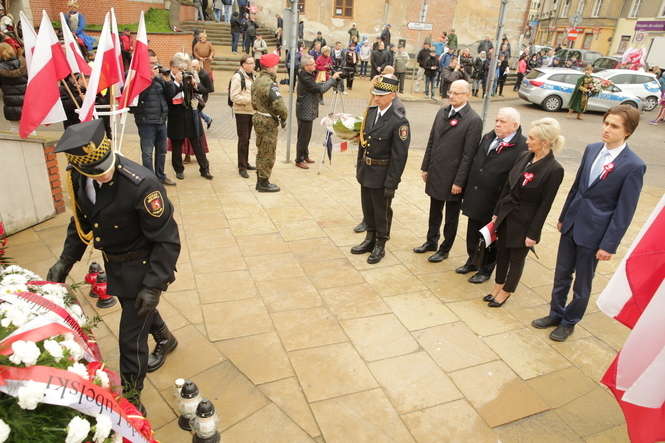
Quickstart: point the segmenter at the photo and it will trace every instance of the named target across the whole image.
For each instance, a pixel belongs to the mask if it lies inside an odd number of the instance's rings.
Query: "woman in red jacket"
[[[330,70],[333,64],[332,58],[330,55],[331,51],[328,46],[324,46],[321,51],[321,55],[316,58],[316,67],[317,73],[316,82],[323,82],[328,80],[330,76]]]

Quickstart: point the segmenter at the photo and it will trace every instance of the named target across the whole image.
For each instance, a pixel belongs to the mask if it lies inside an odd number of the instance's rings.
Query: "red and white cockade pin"
[[[615,166],[613,162],[611,162],[603,166],[603,170],[600,176],[600,180],[602,180],[606,179],[609,174],[614,171]]]
[[[449,125],[453,127],[457,126],[458,122],[458,120],[456,119],[452,119],[451,121],[450,119]]]
[[[524,178],[522,184],[523,188],[525,186],[535,178],[535,174],[529,172],[525,172],[522,174]]]
[[[500,142],[496,149],[497,154],[499,154],[501,153],[503,149],[514,146],[514,144],[505,142]]]

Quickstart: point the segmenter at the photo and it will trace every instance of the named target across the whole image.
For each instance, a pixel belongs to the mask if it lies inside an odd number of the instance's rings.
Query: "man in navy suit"
[[[561,237],[557,257],[550,311],[548,316],[534,320],[531,325],[540,329],[556,326],[549,336],[553,341],[564,341],[573,333],[575,325],[581,320],[588,305],[595,269],[599,260],[610,260],[615,253],[632,219],[640,196],[646,165],[626,144],[626,140],[638,127],[640,116],[639,111],[628,105],[619,105],[608,110],[603,118],[602,143],[595,143],[587,146],[574,182],[567,197],[557,224]],[[573,299],[566,307],[566,303],[571,284],[573,288]]]

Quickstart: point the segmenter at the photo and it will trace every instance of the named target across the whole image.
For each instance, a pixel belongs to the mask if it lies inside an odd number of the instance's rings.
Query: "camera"
[[[161,75],[168,75],[172,72],[168,69],[165,69],[164,67],[160,65],[156,65],[155,67]]]
[[[355,72],[355,68],[351,67],[336,67],[334,68],[333,69],[333,74],[337,72],[340,72],[340,76],[338,80],[342,80],[346,79],[352,74]]]
[[[183,84],[184,83],[191,83],[194,77],[192,72],[188,71],[182,71]]]

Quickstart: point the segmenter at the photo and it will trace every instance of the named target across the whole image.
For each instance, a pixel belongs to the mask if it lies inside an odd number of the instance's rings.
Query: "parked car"
[[[604,56],[595,60],[592,64],[593,72],[597,72],[609,69],[616,69],[621,63],[621,58],[612,56]]]
[[[577,80],[584,74],[576,70],[567,68],[538,68],[531,71],[523,80],[518,93],[519,97],[525,100],[538,105],[548,112],[555,112],[567,108]],[[587,109],[593,111],[599,111],[603,112],[614,106],[621,104],[628,104],[642,111],[643,103],[639,97],[629,92],[624,91],[619,87],[615,85],[595,96],[589,98]]]
[[[603,55],[598,52],[589,50],[579,49],[561,48],[555,55],[559,60],[562,67],[568,60],[575,60],[571,67],[574,69],[583,69],[585,65],[591,64]]]
[[[530,56],[539,52],[544,49],[545,53],[546,53],[553,48],[549,46],[537,45],[531,45],[529,48],[529,56]]]
[[[626,69],[609,69],[594,74],[597,76],[611,81],[623,91],[637,95],[643,102],[643,107],[644,111],[652,111],[658,106],[660,94],[660,86],[656,75],[648,72],[630,70]]]

